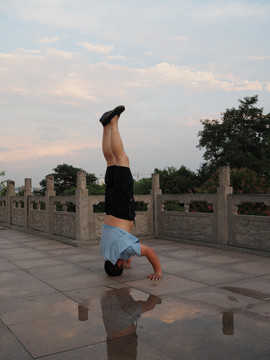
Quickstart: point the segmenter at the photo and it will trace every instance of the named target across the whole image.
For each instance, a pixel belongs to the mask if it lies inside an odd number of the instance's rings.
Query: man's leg
[[[107,163],[107,166],[111,166],[116,165],[116,159],[112,151],[111,140],[111,126],[112,125],[108,124],[103,129],[102,148],[105,159]]]
[[[119,118],[118,116],[114,116],[111,121],[110,123],[111,127],[111,150],[115,158],[115,165],[119,166],[128,167],[129,167],[129,159],[124,149],[123,143],[119,132],[118,123]]]

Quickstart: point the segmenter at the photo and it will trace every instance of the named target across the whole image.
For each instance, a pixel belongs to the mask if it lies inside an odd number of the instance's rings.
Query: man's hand
[[[147,276],[148,280],[156,281],[161,280],[162,275],[160,274],[162,273],[154,273],[152,274],[151,274]]]
[[[153,266],[154,272],[154,273],[147,276],[148,279],[151,280],[155,281],[160,280],[162,275],[162,271],[159,259],[154,250],[150,247],[144,245],[140,245],[141,250],[141,254],[142,256],[146,256],[148,260],[151,264]]]

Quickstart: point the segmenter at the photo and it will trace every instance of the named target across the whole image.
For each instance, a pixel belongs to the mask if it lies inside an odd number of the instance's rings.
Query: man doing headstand
[[[131,263],[131,256],[135,255],[142,256],[146,256],[155,271],[146,277],[150,280],[161,280],[162,272],[160,262],[154,250],[150,247],[139,244],[139,240],[134,236],[131,233],[135,216],[135,207],[133,191],[133,178],[129,166],[129,159],[124,149],[123,144],[118,127],[118,122],[120,115],[126,108],[121,105],[112,110],[103,114],[100,120],[103,126],[102,148],[105,159],[107,163],[107,168],[105,178],[106,187],[105,198],[105,210],[106,214],[102,230],[100,246],[101,251],[105,259],[104,269],[109,276],[118,276],[122,274],[124,268],[129,268]]]

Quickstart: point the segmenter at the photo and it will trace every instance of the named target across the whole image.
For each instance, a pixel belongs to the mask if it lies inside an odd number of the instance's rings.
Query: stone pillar
[[[86,172],[82,171],[77,172],[76,204],[76,241],[85,241],[89,240],[89,210],[88,193],[88,189],[86,189]]]
[[[51,233],[52,232],[51,229],[52,213],[52,209],[50,205],[50,197],[56,195],[56,193],[54,189],[54,176],[52,175],[47,175],[46,178],[46,185],[45,198],[45,202],[46,222],[46,231],[47,233]]]
[[[32,190],[32,179],[30,178],[26,178],[25,181],[24,202],[24,206],[25,222],[25,227],[29,228],[29,210],[28,197],[33,195]]]
[[[12,222],[12,210],[11,197],[16,195],[15,192],[15,182],[13,181],[7,181],[7,185],[6,202],[6,220],[7,224],[11,224]]]
[[[157,236],[158,234],[158,217],[157,200],[157,196],[161,194],[162,194],[162,190],[158,187],[160,186],[159,179],[159,174],[152,174],[152,183],[150,193],[153,197],[153,213],[154,231],[154,235]]]
[[[217,189],[217,216],[218,238],[218,243],[224,245],[228,245],[229,240],[228,211],[228,195],[233,193],[233,189],[230,185],[230,169],[227,165],[219,169],[219,186]]]

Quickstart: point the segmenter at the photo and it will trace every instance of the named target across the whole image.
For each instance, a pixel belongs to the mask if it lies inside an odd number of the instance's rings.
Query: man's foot
[[[109,124],[111,120],[114,116],[118,116],[119,117],[121,113],[125,110],[125,107],[123,105],[119,105],[121,106],[118,106],[113,110],[106,112],[103,114],[99,121],[101,122],[103,126],[105,126]]]

